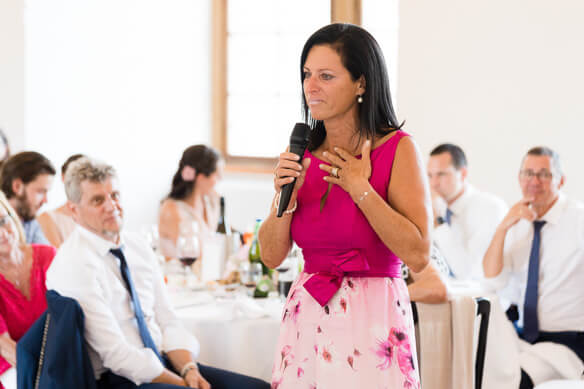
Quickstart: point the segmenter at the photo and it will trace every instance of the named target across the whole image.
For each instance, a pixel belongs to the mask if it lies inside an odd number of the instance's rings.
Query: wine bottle
[[[249,254],[249,261],[252,263],[257,262],[262,265],[262,274],[272,276],[272,270],[267,267],[262,261],[261,259],[260,246],[258,240],[258,233],[261,223],[261,219],[256,219],[256,223],[255,226],[253,239],[250,247]]]
[[[270,291],[274,290],[274,288],[273,284],[271,280],[268,276],[264,276],[257,284],[253,294],[254,299],[255,298],[263,298],[268,297]]]
[[[217,230],[218,233],[225,234],[230,234],[231,230],[231,229],[225,215],[225,200],[223,196],[221,196],[220,199],[220,212]]]

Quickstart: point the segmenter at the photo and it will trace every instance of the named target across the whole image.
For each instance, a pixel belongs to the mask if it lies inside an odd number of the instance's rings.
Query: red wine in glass
[[[199,258],[195,257],[182,257],[178,260],[186,267],[189,267]]]

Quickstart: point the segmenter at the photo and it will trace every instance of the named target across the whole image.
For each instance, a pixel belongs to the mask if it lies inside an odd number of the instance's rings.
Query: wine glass
[[[147,241],[149,245],[152,249],[157,259],[161,269],[164,269],[165,263],[165,259],[161,252],[160,247],[160,238],[157,224],[148,224],[144,225],[140,228],[140,232]]]
[[[252,296],[257,284],[260,280],[262,276],[262,267],[260,263],[254,262],[245,261],[240,264],[240,273],[241,281],[247,291],[247,295]]]
[[[196,278],[192,271],[192,266],[200,256],[201,252],[200,243],[198,223],[194,221],[185,225],[181,225],[177,242],[177,256],[184,268],[185,280],[186,285],[189,286],[190,284],[189,280]]]
[[[158,226],[155,224],[146,224],[141,226],[140,231],[141,235],[145,238],[150,246],[154,252],[157,252],[159,247],[159,239]]]

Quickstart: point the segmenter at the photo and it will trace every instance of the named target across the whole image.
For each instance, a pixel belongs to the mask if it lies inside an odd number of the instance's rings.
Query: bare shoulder
[[[420,151],[416,142],[409,136],[405,136],[400,139],[396,149],[396,152],[393,164],[392,175],[392,180],[401,176],[404,178],[413,178],[412,174],[416,176],[423,176],[424,166]]]
[[[50,216],[48,212],[45,211],[36,217],[37,221],[42,225],[48,225],[53,223],[52,217]]]
[[[178,206],[176,200],[170,199],[165,199],[161,205],[159,212],[158,227],[160,236],[164,238],[168,238],[173,240],[178,237],[179,226],[180,222],[180,216],[178,210]]]
[[[411,218],[416,219],[418,225],[426,225],[427,212],[430,207],[430,197],[424,165],[421,154],[415,141],[409,136],[400,139],[396,152],[393,164],[391,178],[388,189],[388,200],[398,211],[404,214],[411,214]]]
[[[396,157],[402,156],[409,157],[416,157],[416,158],[420,155],[417,143],[415,141],[411,136],[403,136],[399,141],[396,151]]]
[[[173,199],[168,198],[163,201],[160,207],[160,217],[163,218],[174,217],[178,217],[178,207],[176,201]]]

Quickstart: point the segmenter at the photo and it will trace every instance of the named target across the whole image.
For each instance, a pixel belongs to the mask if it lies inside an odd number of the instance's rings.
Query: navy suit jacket
[[[39,369],[39,362],[44,329],[46,320],[50,318],[38,389],[96,389],[97,387],[93,369],[87,352],[87,348],[84,338],[84,316],[80,306],[74,299],[62,296],[53,290],[49,290],[46,294],[48,309],[33,325],[20,340],[17,345],[17,389],[34,389],[37,373]]]

